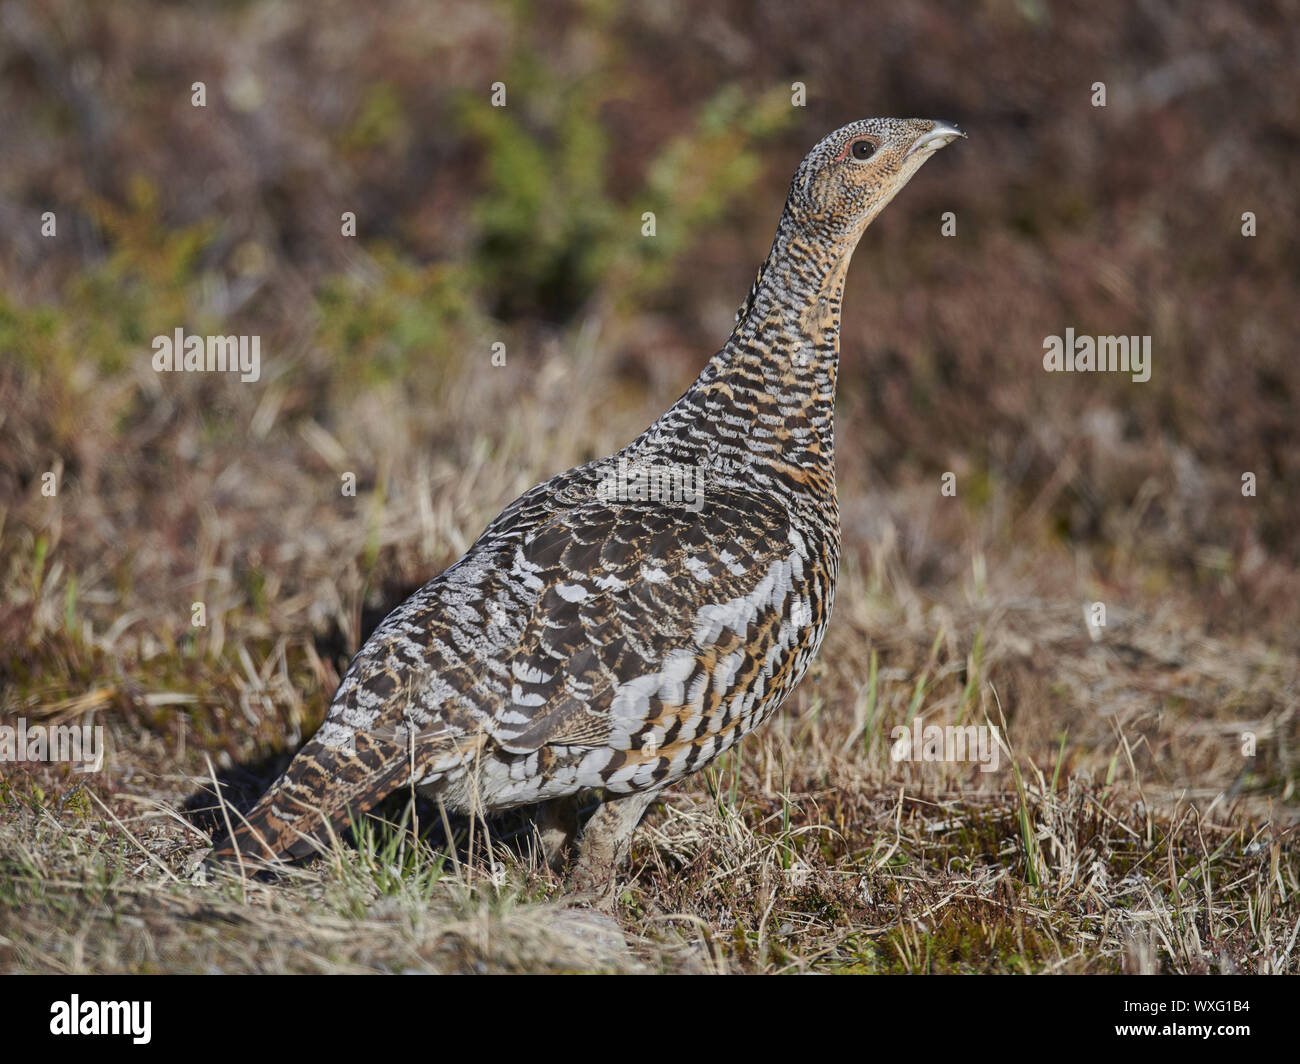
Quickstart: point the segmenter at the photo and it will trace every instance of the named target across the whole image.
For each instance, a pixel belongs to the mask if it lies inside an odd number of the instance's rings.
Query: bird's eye
[[[865,140],[858,140],[852,144],[852,154],[855,159],[860,161],[868,159],[874,154],[876,147],[871,141]]]

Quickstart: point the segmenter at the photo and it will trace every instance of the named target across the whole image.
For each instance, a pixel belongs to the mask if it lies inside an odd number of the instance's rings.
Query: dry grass
[[[889,8],[890,33],[843,25],[840,8],[812,3],[797,33],[773,11],[671,42],[649,12],[589,25],[560,3],[535,16],[448,2],[434,27],[409,3],[335,33],[352,9],[314,20],[292,5],[262,9],[7,4],[0,86],[17,124],[0,186],[0,220],[58,206],[60,241],[17,239],[0,249],[0,719],[102,724],[110,742],[104,772],[81,777],[66,766],[0,764],[0,969],[11,971],[1298,971],[1297,750],[1300,746],[1300,480],[1292,250],[1297,68],[1276,62],[1297,30],[1269,13],[1128,11],[1034,23],[1030,5],[994,5],[983,27],[951,34],[938,7]],[[837,429],[845,550],[832,627],[817,663],[779,714],[726,759],[674,788],[643,823],[610,922],[567,907],[558,879],[535,863],[517,817],[448,848],[435,812],[418,808],[423,839],[383,825],[277,881],[196,873],[214,815],[210,763],[236,807],[250,803],[321,720],[343,665],[386,609],[457,557],[506,502],[539,479],[625,443],[679,393],[720,338],[764,251],[790,169],[811,138],[859,113],[859,98],[957,119],[976,132],[930,165],[866,238],[850,277]],[[1051,379],[1037,369],[1042,336],[1071,324],[1098,333],[1152,332],[1159,362],[1149,385]],[[192,331],[260,333],[266,363],[257,386],[151,372],[148,339],[183,323]],[[911,721],[998,725],[1010,746],[999,767],[893,761],[889,729]],[[518,126],[502,138],[465,101],[495,63],[519,86]],[[534,257],[522,256],[534,219],[500,182],[526,149],[546,161]],[[925,40],[924,71],[900,52],[863,74],[858,40]],[[147,104],[210,70],[212,108]],[[807,115],[772,108],[792,69],[812,71]],[[1181,61],[1190,26],[1215,35],[1213,74]],[[1079,86],[1110,77],[1115,106],[1094,114]],[[632,219],[658,209],[664,242],[646,251]],[[339,210],[358,210],[364,239],[337,237]],[[564,160],[596,158],[602,137],[613,145],[594,177]],[[939,210],[960,215],[958,241],[935,236]],[[1254,244],[1236,231],[1248,206],[1262,219]],[[1259,496],[1240,496],[1241,470],[1259,473]],[[1100,601],[1108,623],[1090,628],[1084,608]],[[947,470],[958,474],[956,499],[937,490]],[[494,341],[507,343],[507,366],[490,366]]]

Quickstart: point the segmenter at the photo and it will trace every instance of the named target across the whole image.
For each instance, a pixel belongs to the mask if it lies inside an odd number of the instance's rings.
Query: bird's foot
[[[535,823],[535,828],[541,853],[548,867],[556,873],[562,873],[577,835],[580,803],[578,796],[574,795],[545,802],[539,808]]]
[[[584,827],[579,842],[579,851],[567,877],[567,885],[573,899],[585,901],[601,912],[612,911],[617,895],[618,870],[627,862],[634,831],[646,809],[657,796],[658,791],[646,791],[609,799],[602,803]]]

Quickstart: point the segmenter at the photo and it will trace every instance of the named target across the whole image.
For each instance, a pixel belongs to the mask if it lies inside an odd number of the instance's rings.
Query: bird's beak
[[[932,129],[919,137],[907,151],[905,158],[920,154],[930,154],[959,138],[965,138],[966,134],[953,124],[932,119]]]

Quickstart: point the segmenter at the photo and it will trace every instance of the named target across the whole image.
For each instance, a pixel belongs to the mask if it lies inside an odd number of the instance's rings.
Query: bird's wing
[[[807,600],[801,594],[809,551],[781,505],[758,493],[729,489],[708,493],[698,511],[654,501],[616,503],[593,500],[552,516],[516,553],[515,567],[540,587],[537,604],[509,660],[510,696],[493,715],[490,728],[495,743],[513,753],[528,753],[544,745],[603,746],[626,749],[651,737],[659,744],[687,719],[675,710],[689,706],[701,712],[736,688],[759,698],[782,653],[789,650],[809,621]]]

